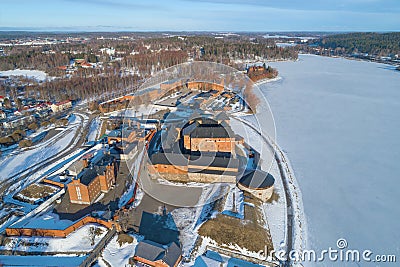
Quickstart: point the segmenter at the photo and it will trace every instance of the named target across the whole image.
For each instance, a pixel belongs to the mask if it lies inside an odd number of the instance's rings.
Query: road
[[[100,257],[103,250],[106,246],[111,240],[117,232],[114,226],[100,241],[96,246],[91,252],[85,260],[80,265],[80,267],[89,267]]]

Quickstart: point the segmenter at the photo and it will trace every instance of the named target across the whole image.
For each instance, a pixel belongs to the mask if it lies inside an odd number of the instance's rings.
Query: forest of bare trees
[[[194,60],[211,61],[227,64],[237,68],[244,68],[235,63],[241,60],[274,59],[297,59],[297,51],[292,48],[278,48],[273,41],[262,38],[257,39],[244,36],[238,36],[221,39],[208,35],[198,35],[178,37],[143,36],[139,35],[135,38],[99,38],[94,34],[90,34],[91,38],[74,38],[79,41],[72,43],[63,42],[51,45],[35,46],[11,46],[3,48],[5,55],[0,58],[0,70],[17,69],[35,69],[44,71],[55,78],[41,83],[31,82],[23,84],[25,97],[55,101],[70,99],[102,98],[115,92],[120,92],[136,86],[142,81],[157,72],[174,65],[186,62],[190,59]],[[70,61],[78,58],[90,63],[100,63],[94,68],[75,68],[73,72],[68,74],[59,67],[69,65]],[[10,93],[15,85],[3,84],[0,88],[0,92]],[[100,48],[111,48],[115,48],[115,54],[111,55],[100,52]]]

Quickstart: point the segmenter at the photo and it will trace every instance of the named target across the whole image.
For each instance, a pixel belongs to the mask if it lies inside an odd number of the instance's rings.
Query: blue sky
[[[158,31],[294,31],[400,31],[400,0],[252,0],[157,0],[153,1],[149,0],[138,1],[134,0],[2,0],[0,11],[0,29],[32,29],[97,30]]]

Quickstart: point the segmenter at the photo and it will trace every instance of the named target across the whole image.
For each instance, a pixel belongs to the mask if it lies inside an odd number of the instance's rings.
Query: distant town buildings
[[[4,129],[11,129],[16,128],[20,126],[23,126],[35,121],[35,117],[32,115],[28,115],[30,116],[19,117],[15,117],[6,121],[3,122],[2,125]]]
[[[101,47],[100,52],[106,54],[110,56],[114,56],[115,54],[115,50],[112,46],[111,48],[102,48]]]

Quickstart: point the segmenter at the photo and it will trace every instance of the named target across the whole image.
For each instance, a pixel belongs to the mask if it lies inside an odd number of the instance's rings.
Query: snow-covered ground
[[[241,122],[235,119],[231,119],[231,126],[235,133],[241,135],[246,143],[260,153],[260,158],[263,159],[260,166],[263,170],[268,172],[275,178],[274,191],[279,197],[278,200],[271,203],[264,203],[262,207],[267,224],[266,226],[270,231],[275,250],[279,249],[281,245],[285,240],[286,236],[285,234],[287,229],[286,225],[287,223],[286,219],[287,209],[285,194],[280,172],[272,152],[253,129],[247,127]]]
[[[43,143],[37,145],[28,150],[26,149],[22,151],[17,151],[0,160],[0,181],[5,179],[17,173],[46,159],[48,159],[59,153],[67,148],[68,144],[72,141],[79,126],[81,122],[81,119],[78,115],[75,120],[71,122],[67,128],[62,130],[63,132]]]
[[[68,253],[75,252],[86,252],[91,251],[100,240],[106,235],[107,231],[105,227],[94,224],[87,224],[73,232],[64,238],[40,237],[8,237],[10,241],[4,246],[0,247],[0,249],[18,251],[53,252],[57,252],[61,254],[64,252]],[[93,235],[93,241],[90,232],[90,228],[97,228],[101,230],[101,234],[97,235]],[[114,265],[117,266],[122,266],[120,265]]]
[[[157,105],[150,104],[148,105],[141,105],[135,106],[131,105],[126,109],[107,113],[104,115],[114,116],[139,117],[148,115],[153,114],[161,110],[165,110],[168,109],[172,110],[176,110],[176,108],[172,107],[161,106]]]
[[[101,119],[98,117],[96,117],[92,122],[90,126],[88,135],[87,136],[87,140],[88,142],[92,141],[96,141],[96,140],[99,136],[101,125]]]
[[[241,219],[244,219],[244,198],[243,193],[239,188],[235,187],[233,187],[228,193],[226,196],[223,208],[222,213],[223,214]]]
[[[134,238],[132,243],[123,243],[121,247],[118,242],[118,236],[116,235],[108,244],[104,249],[102,254],[102,258],[112,266],[126,266],[129,262],[129,258],[133,257],[135,253],[137,244],[144,238],[136,235],[130,235]],[[100,262],[99,264],[101,267],[102,265]],[[103,265],[106,266],[108,265]]]
[[[270,63],[279,70],[282,79],[261,85],[261,89],[267,98],[274,114],[277,130],[277,141],[291,162],[302,193],[309,231],[308,247],[320,251],[331,247],[336,248],[336,242],[340,237],[347,240],[349,249],[370,249],[375,254],[400,254],[400,234],[397,230],[400,207],[397,202],[400,167],[399,137],[400,127],[398,116],[400,112],[400,74],[389,65],[305,55],[301,55],[299,61]],[[326,261],[315,266],[361,266],[356,263],[336,263]],[[259,112],[263,112],[264,107],[260,107]],[[362,266],[367,265],[364,261]]]
[[[48,76],[45,72],[37,70],[28,70],[16,69],[14,70],[0,71],[0,76],[22,76],[35,79],[39,81],[43,81],[47,79],[48,77]]]
[[[196,207],[188,208],[179,208],[172,211],[172,215],[175,223],[180,233],[179,239],[182,245],[182,249],[184,257],[189,257],[194,247],[196,241],[198,237],[198,230],[206,219],[206,215],[211,211],[212,207],[210,203],[228,192],[228,186],[223,184],[212,184],[203,187],[203,191],[197,203]],[[206,245],[197,250],[196,255],[192,255],[193,259],[198,256],[205,252]],[[184,266],[191,266],[189,263]]]

